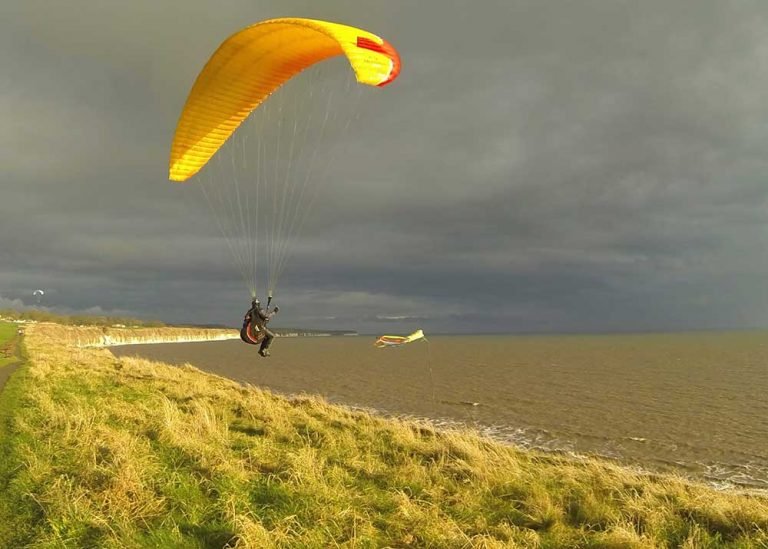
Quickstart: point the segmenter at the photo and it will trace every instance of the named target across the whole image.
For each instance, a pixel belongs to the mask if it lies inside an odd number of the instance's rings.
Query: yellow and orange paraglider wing
[[[421,339],[427,340],[422,330],[418,330],[408,336],[395,336],[387,335],[381,336],[373,343],[377,348],[393,347],[399,346]]]
[[[402,336],[388,336],[380,336],[374,343],[375,347],[382,348],[401,345],[405,343],[407,338]]]
[[[260,22],[236,33],[221,44],[198,76],[182,112],[172,144],[169,167],[169,178],[174,181],[185,181],[201,169],[250,113],[281,85],[298,73],[314,64],[342,53],[346,55],[359,83],[375,86],[383,86],[395,79],[400,72],[400,59],[395,49],[383,39],[364,30],[329,22],[296,18],[284,18]]]

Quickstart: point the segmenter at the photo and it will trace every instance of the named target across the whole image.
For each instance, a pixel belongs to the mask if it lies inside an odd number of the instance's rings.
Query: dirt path
[[[17,334],[4,342],[2,348],[3,351],[6,356],[10,355],[12,361],[4,366],[0,366],[0,392],[2,391],[6,383],[10,377],[23,362],[20,355],[22,334]]]
[[[15,371],[21,363],[21,361],[16,361],[0,368],[0,390],[1,392],[5,384],[9,378]]]

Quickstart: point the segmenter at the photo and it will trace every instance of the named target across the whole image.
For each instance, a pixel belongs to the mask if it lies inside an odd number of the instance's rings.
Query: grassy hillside
[[[76,348],[72,343],[84,339],[82,329],[41,324],[29,327],[24,341],[29,361],[0,396],[0,530],[0,546],[79,547],[540,547],[768,547],[768,498],[723,492],[670,477],[641,475],[603,461],[519,451],[467,433],[437,432],[425,426],[384,419],[330,405],[314,397],[288,399],[197,371],[191,367],[178,368],[134,358],[115,358],[108,350]]]

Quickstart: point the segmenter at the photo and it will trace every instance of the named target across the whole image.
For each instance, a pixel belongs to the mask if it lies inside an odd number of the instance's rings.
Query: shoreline
[[[148,350],[143,352],[115,349],[116,356],[140,356],[153,360],[166,360],[175,365],[189,364],[202,371],[231,380],[237,383],[266,390],[287,398],[309,395],[327,399],[329,403],[395,420],[426,422],[436,429],[470,430],[485,438],[518,449],[573,456],[577,458],[594,457],[650,475],[671,474],[706,485],[718,491],[748,492],[768,495],[768,480],[765,467],[759,463],[725,459],[722,455],[702,451],[672,460],[668,440],[643,434],[643,438],[634,436],[634,430],[615,431],[596,441],[594,435],[586,445],[576,437],[568,438],[565,431],[559,432],[550,425],[535,427],[535,419],[528,422],[504,422],[503,415],[478,414],[473,402],[436,400],[442,405],[414,407],[411,401],[395,399],[391,401],[372,400],[349,390],[339,390],[338,382],[324,383],[316,381],[295,382],[309,371],[304,367],[292,368],[290,360],[275,370],[270,363],[265,370],[241,367],[248,361],[235,359],[242,354],[225,351],[236,347],[220,346],[221,357],[214,360],[201,360],[205,353],[202,349],[189,352],[183,350],[154,353]],[[343,377],[327,375],[328,379],[340,379],[346,384]],[[286,371],[286,375],[274,375],[269,372]],[[486,402],[480,406],[485,410],[489,409]],[[452,408],[441,404],[456,404]],[[327,367],[332,369],[333,358]],[[238,366],[232,368],[229,361]],[[220,353],[213,351],[214,358]]]

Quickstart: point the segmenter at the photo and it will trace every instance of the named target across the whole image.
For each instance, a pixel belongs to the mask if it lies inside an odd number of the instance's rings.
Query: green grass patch
[[[0,321],[0,344],[5,342],[11,339],[16,336],[17,332],[17,325],[13,323]]]
[[[158,320],[145,320],[127,317],[115,317],[88,315],[60,315],[44,310],[31,310],[19,311],[11,309],[0,309],[0,318],[8,320],[21,320],[37,322],[51,322],[64,325],[89,326],[110,326],[119,325],[133,327],[159,327],[166,325]]]
[[[17,360],[16,353],[16,348],[18,340],[18,334],[17,336],[18,327],[16,324],[7,322],[0,321],[0,368],[14,362]]]
[[[4,494],[0,499],[0,547],[24,546],[31,538],[26,533],[28,526],[42,519],[42,510],[30,505],[18,505],[19,500],[27,490],[35,490],[31,481],[19,475],[24,466],[24,462],[21,449],[32,442],[34,435],[18,423],[18,411],[31,402],[26,397],[30,390],[26,367],[22,367],[8,381],[0,394],[0,494]]]

